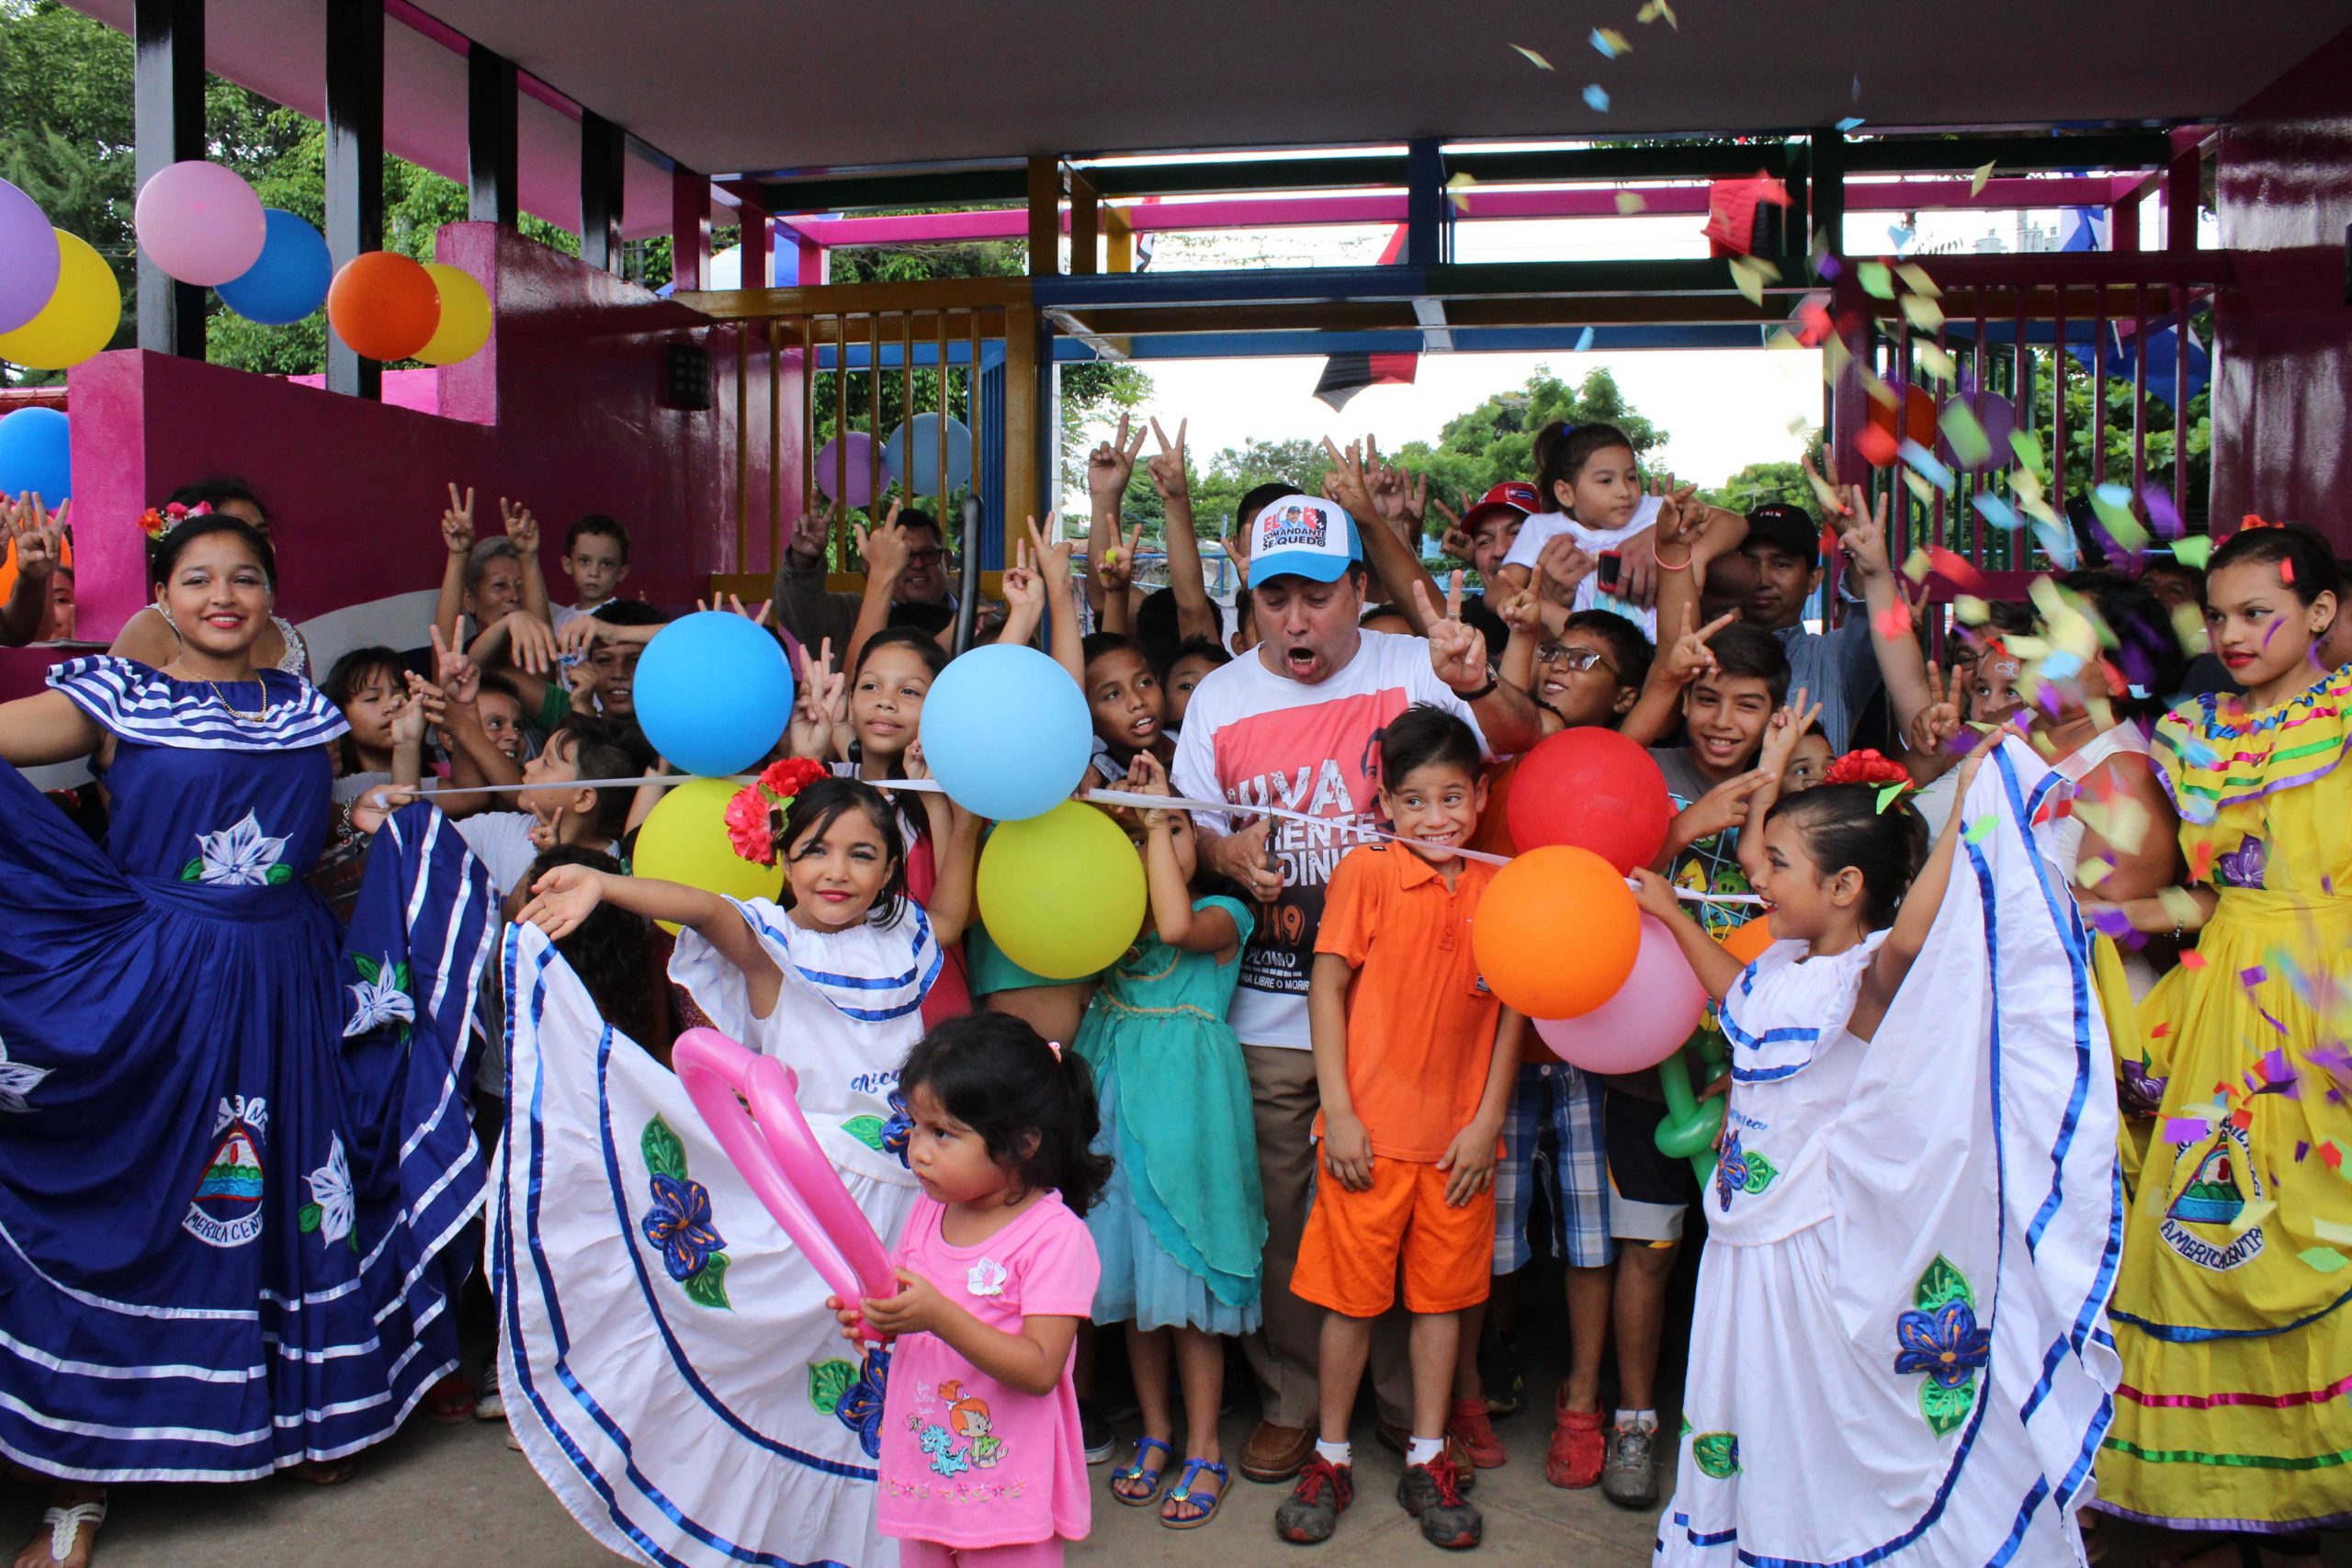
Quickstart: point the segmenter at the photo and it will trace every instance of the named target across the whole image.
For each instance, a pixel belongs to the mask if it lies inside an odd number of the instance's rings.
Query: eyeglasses
[[[1617,668],[1597,649],[1583,647],[1570,648],[1556,641],[1547,641],[1538,646],[1535,656],[1540,663],[1565,663],[1569,670],[1579,672],[1589,671],[1597,667],[1608,669],[1613,675]]]
[[[946,553],[943,547],[926,547],[909,551],[908,558],[909,564],[933,565],[941,561]]]

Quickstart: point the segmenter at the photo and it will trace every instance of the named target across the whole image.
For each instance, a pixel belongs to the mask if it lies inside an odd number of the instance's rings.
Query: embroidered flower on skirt
[[[712,1255],[726,1246],[714,1225],[708,1191],[701,1183],[656,1172],[650,1178],[653,1206],[641,1222],[645,1236],[662,1253],[665,1269],[673,1280],[684,1282],[702,1271]]]

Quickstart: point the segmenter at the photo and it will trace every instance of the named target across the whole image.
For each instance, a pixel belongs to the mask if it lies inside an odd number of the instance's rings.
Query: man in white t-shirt
[[[1327,884],[1337,861],[1363,838],[1347,828],[1374,825],[1378,744],[1385,725],[1418,701],[1462,715],[1493,754],[1517,754],[1542,739],[1539,711],[1525,693],[1498,681],[1478,635],[1429,604],[1430,639],[1360,631],[1366,578],[1356,525],[1336,502],[1293,493],[1263,507],[1250,524],[1250,589],[1260,642],[1250,653],[1208,673],[1192,694],[1171,781],[1182,795],[1233,802],[1235,811],[1199,817],[1201,856],[1206,869],[1237,884],[1261,906],[1229,1017],[1248,1060],[1269,1230],[1263,1280],[1264,1326],[1244,1347],[1261,1386],[1262,1419],[1240,1458],[1243,1475],[1264,1483],[1288,1479],[1313,1453],[1320,1309],[1298,1300],[1288,1288],[1316,1172],[1311,1130],[1319,1101],[1307,1021],[1307,985]],[[1401,1325],[1375,1342],[1374,1376],[1385,1439],[1401,1450],[1412,1404]],[[1252,816],[1252,807],[1299,811],[1315,821]]]

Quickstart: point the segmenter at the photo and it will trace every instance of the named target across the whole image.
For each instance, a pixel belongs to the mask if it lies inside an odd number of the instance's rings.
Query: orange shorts
[[[1494,1196],[1490,1186],[1462,1207],[1448,1207],[1444,1196],[1450,1175],[1433,1164],[1373,1157],[1371,1189],[1350,1191],[1318,1164],[1316,1191],[1290,1285],[1295,1296],[1351,1317],[1370,1318],[1387,1311],[1395,1300],[1400,1267],[1408,1311],[1427,1315],[1461,1311],[1487,1299],[1493,1261]]]

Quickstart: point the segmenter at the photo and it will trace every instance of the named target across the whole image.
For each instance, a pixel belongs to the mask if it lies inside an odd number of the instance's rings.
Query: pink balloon
[[[1657,1066],[1683,1044],[1699,1024],[1709,997],[1670,933],[1653,917],[1641,916],[1639,944],[1632,971],[1618,991],[1598,1008],[1575,1019],[1534,1021],[1535,1033],[1555,1056],[1583,1070],[1607,1074],[1631,1073]]]
[[[881,1242],[819,1146],[797,1102],[797,1077],[787,1066],[751,1051],[710,1028],[695,1028],[679,1036],[673,1052],[673,1067],[697,1111],[762,1203],[816,1267],[834,1296],[853,1306],[862,1297],[884,1298],[899,1293],[896,1278]],[[737,1097],[750,1100],[749,1113]]]
[[[875,442],[869,434],[853,431],[829,439],[820,449],[813,462],[813,475],[819,489],[831,499],[854,509],[869,505],[874,499]],[[842,494],[833,494],[838,464],[845,461],[846,472],[840,476]],[[888,470],[885,468],[882,475],[887,483]]]
[[[253,268],[266,242],[267,223],[261,202],[248,183],[233,170],[198,159],[172,164],[149,178],[138,194],[134,226],[141,253],[170,277],[208,288],[232,281]]]

